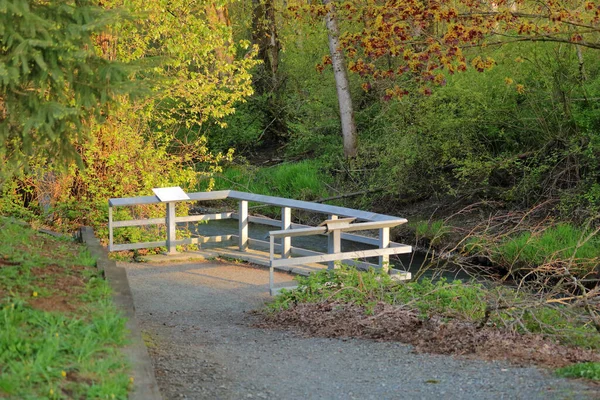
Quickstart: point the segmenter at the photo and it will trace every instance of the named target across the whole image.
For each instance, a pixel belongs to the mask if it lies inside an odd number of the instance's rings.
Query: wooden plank
[[[201,192],[188,193],[189,200],[198,201],[222,200],[228,198],[230,191],[228,190],[221,190],[223,191]]]
[[[305,256],[317,256],[325,254],[325,253],[315,251],[297,247],[291,246],[291,252],[292,256],[300,257]],[[360,269],[368,270],[369,268],[373,268],[377,269],[380,267],[376,264],[361,261],[349,260],[344,260],[344,263],[349,265],[354,266]],[[269,243],[270,242],[251,238],[249,241],[250,247],[253,247],[255,249],[269,250]],[[274,251],[278,252],[282,249],[280,244],[274,244]]]
[[[338,230],[333,230],[327,234],[328,240],[328,253],[332,254],[341,252],[341,232]],[[338,220],[338,216],[334,215],[330,215],[328,220],[327,220],[319,226],[321,226],[324,224],[330,230],[331,228],[337,226],[332,222]],[[351,222],[355,220],[354,218],[347,218],[340,220],[343,225],[339,225],[338,227],[347,226]],[[328,264],[328,269],[335,269],[335,261],[330,261]]]
[[[166,217],[167,231],[167,254],[177,254],[175,242],[176,238],[176,223],[175,219],[176,213],[176,202],[166,202],[166,211],[167,219]]]
[[[407,219],[347,208],[303,201],[248,193],[231,190],[228,197],[234,199],[250,201],[260,203],[282,207],[289,207],[293,209],[299,209],[317,212],[330,215],[337,215],[347,217],[353,217],[367,221],[390,221],[392,220],[399,221],[399,224],[406,223]]]
[[[393,247],[383,249],[361,250],[359,251],[345,252],[333,254],[326,254],[319,256],[302,257],[289,259],[276,259],[272,262],[274,267],[298,265],[309,263],[319,263],[333,261],[351,260],[352,259],[373,257],[385,255],[410,253],[413,247],[406,245],[403,246]]]
[[[153,195],[154,196],[143,196],[127,198],[113,198],[109,199],[109,207],[126,206],[130,206],[152,204],[157,204],[161,202],[157,197]]]
[[[344,232],[376,229],[393,227],[399,225],[398,221],[389,220],[387,221],[363,222],[337,228],[332,228],[332,230],[338,230]],[[287,236],[291,237],[306,236],[327,233],[327,227],[312,227],[310,228],[302,228],[282,231],[282,230],[269,232],[270,235],[276,238],[286,237]]]
[[[291,209],[287,207],[282,207],[281,212],[281,230],[291,230]],[[291,255],[290,250],[291,252],[291,238],[289,237],[282,238],[282,243],[281,254],[282,258],[289,258]]]
[[[162,218],[143,219],[137,220],[133,220],[113,221],[112,226],[116,228],[119,227],[141,226],[150,225],[166,224],[166,220],[164,217]]]
[[[328,227],[317,227],[303,228],[288,230],[284,230],[270,231],[269,234],[270,236],[275,238],[290,237],[296,237],[314,235],[326,233]]]
[[[344,240],[376,246],[379,246],[379,240],[378,238],[342,232],[341,237]],[[249,216],[249,222],[254,223],[276,227],[280,227],[282,221],[265,217]],[[292,223],[291,226],[292,229],[305,228],[310,228],[311,226],[302,224]],[[231,218],[234,219],[239,219],[239,215],[236,213],[232,213]]]
[[[190,222],[217,220],[227,219],[231,218],[232,212],[226,212],[224,213],[207,214],[199,215],[195,215],[175,217],[175,221],[178,223],[186,222]]]
[[[249,227],[248,218],[248,202],[240,199],[239,204],[239,208],[238,212],[240,216],[238,226],[238,232],[239,250],[243,252],[247,249],[248,243],[248,225]]]
[[[229,241],[233,239],[235,235],[219,235],[217,236],[211,236],[193,237],[189,238],[179,239],[174,242],[177,244],[192,244],[215,243],[219,243]]]
[[[380,228],[379,231],[379,248],[388,248],[390,245],[390,228]],[[379,257],[379,266],[387,271],[389,267],[389,255],[383,255]]]
[[[147,242],[137,243],[123,244],[119,244],[113,245],[113,251],[118,251],[138,249],[147,248],[166,247],[166,241],[158,241],[156,242]]]
[[[394,220],[399,221],[399,224],[406,223],[406,219],[397,217],[342,207],[284,198],[278,197],[261,195],[230,190],[207,192],[196,192],[187,194],[191,201],[216,200],[220,200],[228,198],[255,202],[282,207],[288,207],[294,209],[299,209],[331,215],[338,215],[346,217],[352,217],[366,221],[387,221]],[[161,203],[157,196],[138,196],[140,197],[122,198],[113,198],[109,199],[109,206],[129,206]]]

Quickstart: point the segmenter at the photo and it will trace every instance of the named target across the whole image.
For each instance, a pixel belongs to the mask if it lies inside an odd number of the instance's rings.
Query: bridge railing
[[[406,223],[407,219],[348,208],[310,202],[229,190],[221,191],[188,193],[189,200],[162,202],[155,196],[147,196],[127,198],[113,198],[109,200],[109,251],[117,251],[146,248],[167,247],[167,254],[176,254],[176,245],[215,243],[237,241],[238,250],[245,253],[250,246],[270,251],[270,269],[312,263],[328,263],[329,268],[334,268],[334,261],[342,261],[362,267],[377,267],[389,270],[389,256],[393,254],[411,253],[412,247],[390,241],[390,228]],[[176,238],[176,223],[184,223],[217,220],[238,219],[238,235],[226,234],[222,235],[193,237],[181,239]],[[166,225],[166,240],[150,242],[114,244],[114,228],[151,225],[162,224]],[[175,216],[176,203],[184,201],[208,201],[231,199],[238,201],[237,213],[231,212],[184,216]],[[166,208],[165,217],[116,221],[113,218],[113,208],[155,204],[164,203]],[[293,237],[324,234],[328,236],[328,253],[323,253],[292,246],[291,239]],[[327,215],[326,222],[316,227],[292,223],[291,216],[294,209]],[[248,202],[281,207],[281,220],[248,215]],[[269,233],[270,242],[251,238],[248,233],[250,222],[280,228]],[[341,251],[341,239],[375,246],[375,249],[346,252]],[[378,265],[352,260],[367,257],[379,257]],[[378,237],[369,237],[350,232],[364,231],[378,230]],[[275,239],[281,239],[281,244],[275,243]],[[276,252],[280,254],[279,258],[274,257]]]

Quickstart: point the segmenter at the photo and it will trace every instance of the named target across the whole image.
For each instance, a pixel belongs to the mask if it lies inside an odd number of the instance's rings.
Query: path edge
[[[102,271],[112,290],[112,297],[113,301],[127,319],[126,327],[130,332],[129,338],[130,342],[121,349],[131,365],[134,382],[134,389],[129,394],[129,400],[163,400],[156,379],[153,366],[146,346],[142,338],[141,331],[135,317],[135,308],[131,290],[125,269],[117,266],[115,261],[109,259],[107,250],[100,243],[94,232],[93,227],[83,226],[78,230],[78,239],[87,246],[89,252],[97,259],[97,268]]]

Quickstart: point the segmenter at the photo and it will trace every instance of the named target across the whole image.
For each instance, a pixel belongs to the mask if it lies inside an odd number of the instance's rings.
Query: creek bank
[[[517,365],[534,365],[553,368],[563,367],[575,363],[600,361],[600,354],[594,351],[562,345],[544,338],[540,335],[525,335],[463,321],[449,320],[439,315],[424,319],[414,310],[379,302],[368,310],[363,306],[331,300],[317,303],[301,303],[275,313],[263,313],[264,322],[257,326],[274,329],[287,328],[308,336],[335,338],[364,338],[382,341],[397,341],[413,345],[417,352],[465,356],[479,359],[508,361]]]

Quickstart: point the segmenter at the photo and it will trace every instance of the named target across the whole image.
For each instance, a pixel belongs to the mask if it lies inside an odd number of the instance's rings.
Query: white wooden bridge
[[[305,274],[324,268],[334,268],[337,261],[364,269],[381,268],[397,279],[405,280],[411,278],[410,272],[389,268],[389,255],[411,253],[412,247],[390,241],[390,228],[406,223],[407,219],[348,208],[230,190],[209,192],[184,193],[179,190],[179,195],[164,195],[165,191],[155,190],[158,195],[127,198],[113,198],[109,200],[109,252],[147,248],[166,247],[166,256],[178,256],[176,245],[198,245],[198,255],[224,256],[270,267],[270,290],[272,295],[282,288],[275,288],[273,277],[274,269],[300,274]],[[224,219],[235,219],[239,221],[237,235],[227,234],[208,236],[197,235],[181,239],[176,238],[177,224]],[[166,237],[163,241],[114,244],[114,230],[120,227],[166,224]],[[197,215],[176,216],[176,205],[181,202],[199,202],[231,199],[238,202],[237,213],[231,212]],[[165,203],[165,217],[114,221],[113,212],[114,207],[133,207]],[[323,253],[292,246],[292,238],[312,235],[328,235],[328,252]],[[281,207],[281,220],[248,215],[249,203]],[[294,209],[325,215],[323,222],[317,226],[311,226],[292,223],[292,213]],[[279,228],[269,232],[268,241],[249,238],[250,222]],[[342,252],[341,239],[371,245],[372,249]],[[357,231],[378,231],[377,238],[356,234]],[[379,257],[378,265],[365,260],[370,257]]]

